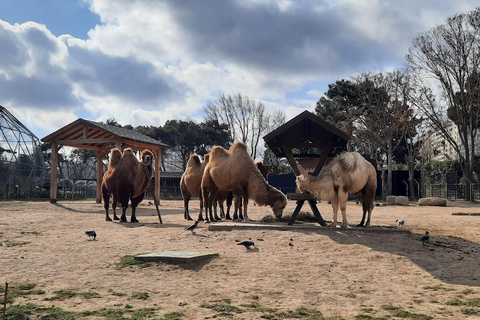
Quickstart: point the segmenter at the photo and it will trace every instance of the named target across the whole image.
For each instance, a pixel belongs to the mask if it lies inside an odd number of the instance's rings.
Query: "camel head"
[[[306,180],[305,176],[304,175],[300,175],[296,177],[296,185],[300,192],[303,192],[307,190],[302,190],[302,186],[303,187]]]
[[[154,156],[152,151],[148,149],[145,149],[141,154],[141,165],[146,167],[154,165],[153,164],[153,160]]]
[[[273,203],[272,208],[272,210],[276,218],[278,219],[282,217],[283,211],[287,204],[287,200],[285,196],[283,196]]]

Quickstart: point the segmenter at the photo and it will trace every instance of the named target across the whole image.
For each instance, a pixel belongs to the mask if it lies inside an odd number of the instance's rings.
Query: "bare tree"
[[[461,168],[466,178],[467,190],[471,192],[470,183],[474,181],[473,166],[475,155],[474,143],[480,121],[480,108],[478,103],[479,93],[478,75],[480,66],[480,8],[465,14],[458,14],[448,18],[446,22],[418,35],[413,41],[406,58],[410,65],[419,72],[432,79],[439,87],[441,99],[438,103],[425,87],[420,88],[423,92],[424,103],[416,105],[431,122],[434,129],[441,134],[444,139],[450,143],[458,155]],[[460,138],[459,144],[445,126],[447,116],[456,124]],[[471,193],[467,192],[468,199],[471,199]]]
[[[246,143],[249,147],[249,152],[252,158],[256,158],[259,151],[258,149],[260,140],[270,127],[270,115],[265,111],[265,107],[263,103],[255,101],[246,96],[239,94],[233,96],[224,94],[220,94],[216,101],[207,104],[204,108],[207,120],[216,120],[222,124],[227,124],[230,130],[231,137],[230,141],[240,141]]]

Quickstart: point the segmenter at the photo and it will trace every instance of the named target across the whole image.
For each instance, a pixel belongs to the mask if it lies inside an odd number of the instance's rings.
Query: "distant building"
[[[423,139],[427,139],[423,147],[421,153],[423,156],[431,161],[436,161],[451,160],[458,159],[458,154],[450,143],[446,140],[443,137],[439,132],[434,132],[430,129],[429,132],[423,135]],[[447,125],[447,129],[458,145],[460,146],[463,152],[463,145],[461,141],[457,125],[456,125],[450,120]],[[477,134],[475,141],[475,152],[478,154],[480,151],[480,136]]]

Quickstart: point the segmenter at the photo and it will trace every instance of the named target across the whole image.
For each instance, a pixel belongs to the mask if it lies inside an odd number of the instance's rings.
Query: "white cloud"
[[[0,104],[15,110],[29,110],[18,118],[43,133],[62,126],[80,117],[103,121],[114,117],[120,124],[143,125],[162,125],[168,119],[189,119],[202,120],[202,107],[221,93],[233,94],[240,93],[258,101],[264,101],[268,110],[284,110],[288,119],[306,109],[314,112],[316,102],[326,90],[328,84],[366,70],[384,70],[400,66],[413,37],[457,12],[466,12],[475,8],[476,0],[442,1],[425,0],[421,2],[410,0],[400,2],[352,0],[319,1],[265,0],[186,1],[84,0],[103,23],[88,31],[89,38],[84,40],[65,35],[57,38],[48,30],[49,26],[32,22],[13,25],[0,20],[0,45],[2,52],[0,59]]]

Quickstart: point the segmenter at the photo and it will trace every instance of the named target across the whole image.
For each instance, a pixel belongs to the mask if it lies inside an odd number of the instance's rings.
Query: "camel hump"
[[[339,156],[340,163],[343,171],[348,172],[350,172],[356,170],[358,164],[363,158],[359,153],[355,152],[345,152],[340,155]]]
[[[229,152],[220,146],[216,146],[211,150],[210,155],[210,160],[213,160],[218,157],[227,157]]]
[[[209,154],[205,154],[203,158],[203,162],[208,163],[210,159],[210,155]]]
[[[229,147],[229,152],[234,152],[238,150],[245,151],[247,151],[247,145],[245,143],[241,142],[237,142],[233,144],[232,144],[230,148]]]
[[[116,167],[119,163],[122,156],[122,152],[118,149],[117,148],[113,148],[110,152],[109,167]]]
[[[191,154],[187,163],[187,166],[192,166],[201,164],[200,159],[197,155],[193,154]]]

